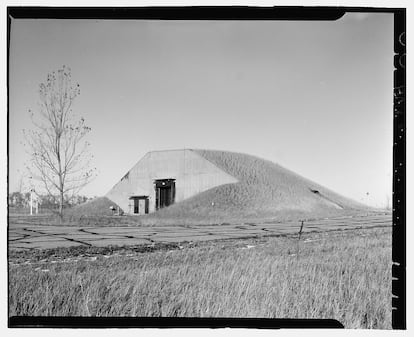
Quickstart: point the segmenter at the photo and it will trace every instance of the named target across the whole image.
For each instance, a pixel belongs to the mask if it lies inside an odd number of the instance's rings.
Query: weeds
[[[67,264],[35,261],[31,264],[9,265],[9,315],[108,316],[226,317],[333,318],[338,320],[348,328],[366,328],[391,329],[391,228],[379,228],[354,231],[303,234],[304,239],[300,260],[288,255],[298,238],[281,237],[205,243],[193,248],[154,251],[150,253],[137,253],[109,258],[98,257],[95,261],[82,260]]]

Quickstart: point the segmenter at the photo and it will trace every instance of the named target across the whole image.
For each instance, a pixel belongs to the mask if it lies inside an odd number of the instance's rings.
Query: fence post
[[[296,257],[298,260],[299,255],[300,241],[303,229],[304,224],[304,220],[301,220],[301,224],[298,237],[297,246],[297,250]]]

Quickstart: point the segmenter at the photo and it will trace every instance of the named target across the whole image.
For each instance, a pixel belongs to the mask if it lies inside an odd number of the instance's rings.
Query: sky
[[[368,14],[354,13],[332,22],[296,21],[220,21],[78,20],[13,20],[11,26],[9,76],[9,191],[16,190],[24,173],[24,164],[28,159],[22,144],[24,140],[22,130],[32,127],[28,111],[38,109],[38,88],[49,73],[65,65],[72,69],[72,78],[80,84],[81,94],[75,101],[74,110],[92,128],[88,138],[94,158],[93,165],[100,173],[81,193],[90,196],[104,195],[147,151],[188,148],[213,149],[247,153],[273,161],[340,194],[375,207],[385,207],[392,194],[393,50],[393,14]]]

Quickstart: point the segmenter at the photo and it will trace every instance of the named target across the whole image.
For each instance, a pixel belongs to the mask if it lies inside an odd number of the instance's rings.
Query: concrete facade
[[[195,152],[189,149],[183,150],[157,151],[147,153],[105,196],[119,205],[125,213],[134,214],[134,202],[132,198],[142,198],[144,197],[148,199],[148,213],[156,211],[156,199],[159,198],[156,194],[155,181],[160,180],[173,179],[175,184],[174,199],[174,203],[179,202],[211,188],[225,184],[236,183],[237,179],[220,169],[212,163]]]

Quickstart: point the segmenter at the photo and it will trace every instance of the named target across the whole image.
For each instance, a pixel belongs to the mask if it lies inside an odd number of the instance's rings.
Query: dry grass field
[[[150,252],[142,252],[126,248],[115,250],[97,249],[87,254],[78,254],[76,250],[66,250],[64,254],[40,256],[31,252],[9,254],[9,315],[70,316],[138,316],[191,317],[256,317],[279,318],[333,318],[338,320],[347,328],[391,329],[391,227],[317,233],[305,233],[299,242],[296,235],[290,236],[208,242],[182,246],[174,245]]]

